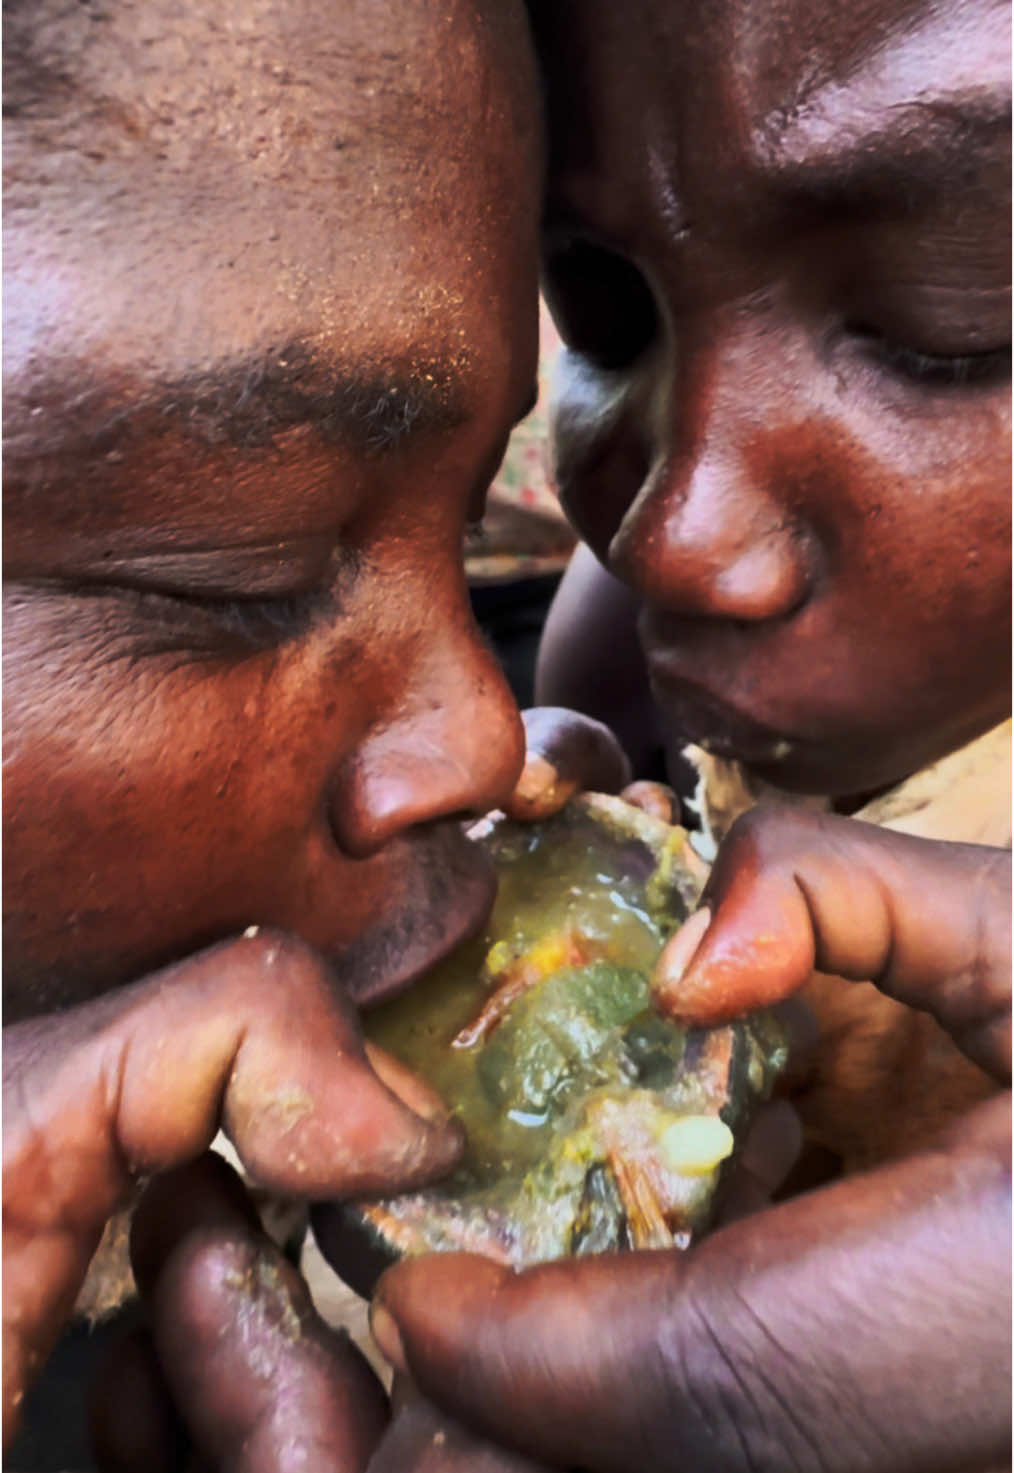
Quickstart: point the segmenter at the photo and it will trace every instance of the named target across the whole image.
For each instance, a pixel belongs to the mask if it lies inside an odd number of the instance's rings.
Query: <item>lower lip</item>
[[[785,734],[746,717],[706,689],[671,672],[663,656],[649,656],[648,661],[653,695],[677,733],[684,739],[720,756],[753,765],[777,765],[792,758],[797,750],[797,743]]]
[[[460,945],[481,931],[489,917],[496,897],[497,883],[492,863],[480,846],[470,846],[468,872],[462,875],[453,908],[444,914],[445,928],[440,936],[439,944],[423,955],[408,953],[405,958],[405,965],[360,988],[350,981],[349,987],[357,1007],[368,1009],[379,1005],[407,990],[435,967]]]

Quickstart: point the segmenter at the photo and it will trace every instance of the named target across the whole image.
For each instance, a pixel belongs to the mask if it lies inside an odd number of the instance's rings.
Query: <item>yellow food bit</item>
[[[666,1126],[659,1136],[659,1148],[667,1166],[672,1170],[691,1175],[703,1175],[710,1172],[734,1151],[733,1131],[716,1115],[683,1116]]]
[[[525,956],[525,963],[542,978],[573,964],[575,948],[573,937],[568,933],[555,933],[540,939],[529,950]]]
[[[503,940],[494,944],[488,953],[485,962],[485,968],[489,976],[494,977],[503,971],[516,960],[516,951],[513,945],[507,940]]]

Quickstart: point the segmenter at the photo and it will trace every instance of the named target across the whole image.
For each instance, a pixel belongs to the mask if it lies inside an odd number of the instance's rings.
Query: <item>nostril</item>
[[[521,769],[524,749],[520,718],[511,704],[509,718],[490,719],[479,709],[456,702],[377,731],[336,769],[325,795],[327,823],[338,849],[352,858],[368,858],[392,840],[418,826],[434,823],[467,824],[506,801]],[[462,730],[463,718],[472,724]]]
[[[578,237],[547,245],[544,254],[544,292],[565,343],[576,352],[609,370],[630,366],[654,341],[659,327],[658,314],[651,288],[639,268],[625,256]]]

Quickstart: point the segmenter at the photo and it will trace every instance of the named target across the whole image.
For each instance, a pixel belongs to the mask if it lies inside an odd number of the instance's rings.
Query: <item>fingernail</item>
[[[628,785],[621,791],[620,796],[624,801],[671,825],[679,824],[681,816],[680,804],[677,795],[664,785],[658,782],[646,780],[638,780]]]
[[[367,1041],[365,1050],[371,1066],[382,1083],[405,1105],[414,1113],[429,1124],[442,1125],[449,1123],[450,1113],[441,1097],[408,1068],[384,1050]]]
[[[371,1332],[376,1343],[382,1353],[395,1370],[407,1375],[408,1369],[401,1334],[394,1319],[382,1303],[374,1300],[369,1311],[369,1320]]]
[[[559,776],[557,770],[549,761],[537,753],[530,753],[527,757],[513,794],[513,801],[528,804],[536,804],[553,794]]]
[[[695,912],[684,924],[663,950],[656,967],[656,979],[668,990],[678,984],[682,979],[694,958],[710,925],[712,916],[709,906],[704,906]]]

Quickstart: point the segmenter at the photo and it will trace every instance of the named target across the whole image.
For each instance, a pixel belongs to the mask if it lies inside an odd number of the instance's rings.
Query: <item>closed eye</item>
[[[227,596],[117,582],[85,583],[74,588],[74,596],[114,610],[120,634],[126,636],[134,657],[172,653],[204,659],[240,658],[274,649],[305,636],[319,621],[332,620],[340,614],[349,583],[337,580],[296,592],[267,596]]]
[[[194,610],[198,617],[206,615],[214,620],[225,636],[255,648],[277,643],[305,634],[325,609],[333,611],[335,602],[330,589],[315,589],[293,595],[264,598],[214,598],[171,595],[179,603]]]
[[[874,330],[859,328],[853,330],[865,343],[880,365],[889,371],[912,382],[940,389],[997,385],[1010,381],[1011,372],[1011,346],[1007,344],[995,349],[966,354],[940,354],[928,353],[891,340]]]

